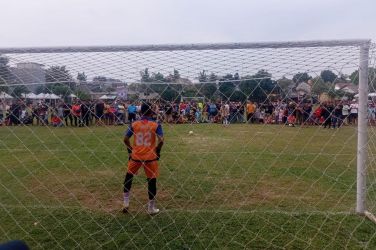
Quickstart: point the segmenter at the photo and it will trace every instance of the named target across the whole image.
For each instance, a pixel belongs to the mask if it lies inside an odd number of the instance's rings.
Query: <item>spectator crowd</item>
[[[358,105],[356,101],[331,101],[313,104],[309,102],[289,102],[279,101],[259,103],[249,101],[245,103],[239,102],[202,102],[193,100],[181,102],[155,102],[153,106],[155,117],[159,122],[179,124],[190,123],[221,123],[225,125],[236,123],[275,124],[282,124],[292,126],[306,126],[321,125],[325,128],[338,128],[344,125],[357,125]],[[28,103],[20,99],[10,104],[0,101],[0,124],[8,126],[20,125],[53,126],[57,127],[68,126],[80,127],[98,125],[121,125],[132,122],[140,117],[139,110],[142,102],[126,102],[118,100],[112,101],[83,101],[77,100],[70,104],[65,102],[51,103],[42,101],[38,103]],[[370,125],[376,124],[375,116],[376,112],[375,105],[371,104],[367,107]]]

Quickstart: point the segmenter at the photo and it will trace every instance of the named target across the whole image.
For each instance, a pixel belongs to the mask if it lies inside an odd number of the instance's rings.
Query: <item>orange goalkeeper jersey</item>
[[[146,161],[157,160],[156,151],[156,139],[157,135],[163,136],[162,126],[150,118],[143,117],[141,120],[136,121],[132,123],[126,133],[126,136],[130,137],[134,134],[134,139],[133,139],[131,159],[133,160]]]

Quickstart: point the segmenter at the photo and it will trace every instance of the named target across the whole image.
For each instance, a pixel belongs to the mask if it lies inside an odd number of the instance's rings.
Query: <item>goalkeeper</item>
[[[157,190],[157,178],[159,174],[158,167],[158,162],[163,144],[163,133],[161,125],[159,124],[152,118],[154,114],[150,103],[143,103],[141,106],[141,112],[142,116],[141,119],[134,122],[129,126],[124,138],[124,142],[127,148],[129,155],[128,168],[124,183],[124,200],[123,213],[127,213],[129,208],[130,192],[132,184],[133,176],[137,174],[139,169],[143,167],[147,178],[148,186],[148,194],[149,198],[148,207],[148,213],[152,215],[158,213],[159,209],[156,208],[155,201]],[[130,140],[130,139],[134,135],[132,146]]]

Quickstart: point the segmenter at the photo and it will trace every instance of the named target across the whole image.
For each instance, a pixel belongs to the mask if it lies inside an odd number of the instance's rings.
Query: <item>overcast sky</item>
[[[132,1],[128,0],[0,0],[0,47],[47,46],[90,45],[115,45],[181,43],[242,42],[331,39],[360,38],[370,38],[376,40],[376,0],[136,0]]]

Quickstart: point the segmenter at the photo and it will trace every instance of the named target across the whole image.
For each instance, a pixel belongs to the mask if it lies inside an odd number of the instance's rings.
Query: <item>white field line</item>
[[[335,212],[331,211],[294,211],[272,210],[243,210],[223,209],[219,210],[213,209],[214,210],[206,209],[161,209],[161,213],[181,213],[179,212],[188,213],[211,213],[216,214],[220,213],[243,214],[277,214],[293,216],[304,215],[323,215],[327,216],[334,215],[356,215],[355,210],[354,212],[346,211],[339,211]],[[87,208],[76,206],[55,206],[45,205],[47,206],[39,205],[24,206],[20,205],[4,205],[1,207],[8,209],[57,209],[55,210],[62,209],[79,210],[90,211],[94,212],[95,211],[102,212],[104,211]],[[120,206],[119,209],[120,212]]]

